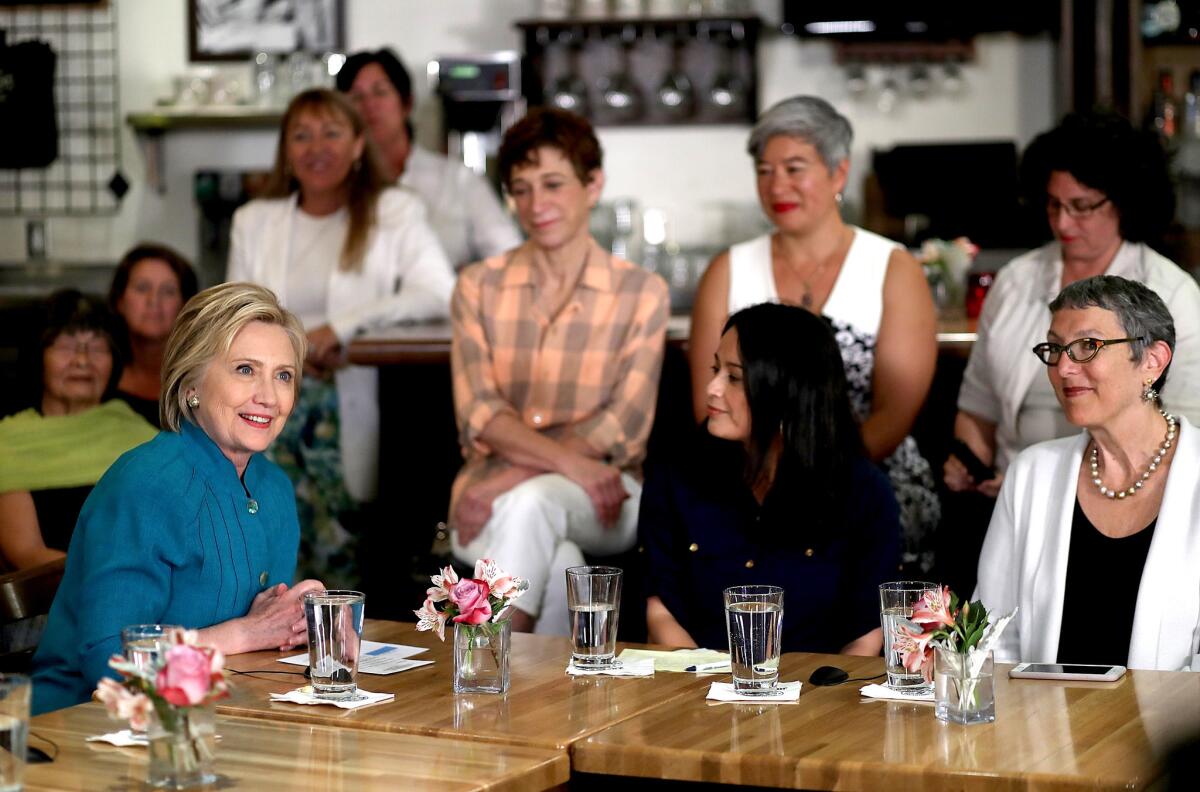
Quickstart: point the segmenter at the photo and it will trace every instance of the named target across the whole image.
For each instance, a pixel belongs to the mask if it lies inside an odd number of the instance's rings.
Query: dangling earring
[[[193,393],[187,400],[187,405],[192,409],[197,409],[200,404],[200,400],[197,394]]]
[[[1147,402],[1153,402],[1157,401],[1159,395],[1156,389],[1152,387],[1154,380],[1148,378],[1145,382],[1145,387],[1142,394],[1142,399]]]
[[[837,204],[841,205],[844,201],[844,196],[842,192],[835,193],[835,200]]]

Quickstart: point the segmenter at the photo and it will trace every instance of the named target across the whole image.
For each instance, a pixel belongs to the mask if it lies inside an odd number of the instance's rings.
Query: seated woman
[[[125,321],[130,349],[130,359],[121,373],[116,395],[154,426],[159,427],[159,394],[163,349],[174,320],[185,302],[196,294],[198,287],[195,272],[184,257],[167,246],[143,242],[128,251],[116,268],[108,297],[109,308]]]
[[[1085,432],[1032,446],[1016,457],[1005,476],[979,561],[977,598],[997,614],[1021,607],[996,648],[996,660],[1125,665],[1134,669],[1199,670],[1197,643],[1200,638],[1200,502],[1197,498],[1200,436],[1188,419],[1162,411],[1160,399],[1171,366],[1176,340],[1174,321],[1163,300],[1145,284],[1115,276],[1098,276],[1070,284],[1050,304],[1051,323],[1045,340],[1033,352],[1048,368],[1049,381],[1068,421]]]
[[[649,640],[670,646],[720,648],[728,646],[721,591],[734,585],[771,584],[785,588],[782,650],[877,655],[882,647],[877,585],[895,577],[901,556],[898,508],[888,480],[866,456],[851,408],[838,345],[826,321],[801,308],[761,303],[733,314],[727,321],[710,369],[713,375],[706,389],[706,426],[696,443],[647,473],[639,518],[639,539],[644,550]]]
[[[110,675],[107,658],[121,651],[120,630],[130,624],[165,623],[201,630],[201,640],[228,654],[302,644],[307,639],[301,596],[323,585],[311,580],[292,586],[299,532],[293,490],[284,473],[260,454],[278,436],[296,401],[305,349],[303,328],[266,289],[241,282],[206,289],[185,305],[166,343],[162,400],[163,430],[151,441],[122,456],[100,480],[83,509],[68,552],[65,572],[34,660],[33,712],[43,712],[87,701],[100,676]]]
[[[56,293],[48,299],[45,325],[37,344],[28,352],[28,381],[38,385],[31,407],[0,421],[0,553],[8,566],[19,569],[36,566],[64,556],[80,510],[91,489],[118,456],[153,437],[156,430],[121,401],[111,398],[122,369],[122,327],[101,304],[73,290]]]
[[[565,633],[568,628],[564,568],[583,563],[581,550],[601,556],[625,552],[635,541],[641,465],[655,409],[669,307],[668,287],[660,277],[601,248],[588,232],[589,212],[603,191],[602,151],[590,124],[582,117],[559,110],[535,109],[506,132],[500,151],[501,173],[529,240],[517,250],[469,266],[460,275],[452,303],[453,337],[451,357],[455,408],[465,462],[453,485],[450,509],[454,556],[466,564],[485,556],[530,581],[530,590],[517,602],[513,628]]]
[[[359,332],[397,322],[447,318],[455,275],[428,224],[421,201],[407,190],[388,188],[363,122],[345,95],[313,88],[294,97],[282,118],[275,164],[263,198],[249,202],[234,214],[227,279],[258,283],[274,290],[305,327],[308,338],[307,373],[292,420],[270,453],[295,483],[300,513],[302,570],[341,588],[358,584],[357,537],[348,530],[353,514],[368,508],[377,495],[379,444],[378,368],[346,364],[346,347]]]
[[[831,320],[842,354],[852,404],[869,458],[883,464],[901,507],[905,563],[926,569],[932,561],[930,537],[939,520],[940,508],[930,467],[909,433],[932,382],[937,354],[935,309],[922,268],[901,245],[843,221],[839,208],[850,168],[851,124],[830,105],[819,97],[799,96],[782,101],[764,112],[751,132],[748,148],[756,169],[758,198],[774,232],[729,248],[714,259],[700,281],[693,310],[688,355],[691,370],[693,403],[697,422],[705,417],[709,366],[727,316],[744,307],[766,301],[796,304]]]
[[[1134,130],[1128,121],[1110,112],[1067,115],[1059,126],[1038,136],[1025,151],[1021,165],[1022,189],[1030,206],[1044,207],[1054,240],[1009,262],[998,273],[985,302],[959,394],[954,432],[980,459],[996,471],[995,477],[976,482],[955,455],[945,462],[943,474],[947,489],[960,494],[947,499],[946,531],[938,544],[940,576],[958,590],[971,590],[973,575],[960,576],[961,569],[973,569],[1005,470],[1018,452],[1036,443],[1077,433],[1028,348],[1044,338],[1051,318],[1045,308],[1065,286],[1099,274],[1116,275],[1143,283],[1161,297],[1175,319],[1177,344],[1167,408],[1192,420],[1200,420],[1200,288],[1189,274],[1146,244],[1160,238],[1173,217],[1174,192],[1163,151],[1155,135]]]
[[[413,191],[421,198],[427,208],[428,220],[452,263],[457,267],[505,252],[521,244],[521,237],[508,213],[487,181],[463,165],[415,144],[411,119],[414,101],[410,74],[392,49],[353,53],[337,74],[337,88],[348,95],[365,120],[371,137],[381,156],[387,179]]]

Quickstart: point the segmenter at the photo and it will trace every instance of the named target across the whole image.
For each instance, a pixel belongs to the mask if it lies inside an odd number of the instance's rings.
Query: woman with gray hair
[[[33,711],[43,712],[87,701],[99,678],[112,675],[107,658],[121,652],[121,628],[136,624],[169,624],[200,630],[202,642],[230,654],[306,643],[306,628],[301,602],[304,593],[324,587],[313,579],[291,586],[296,566],[299,529],[293,488],[284,473],[261,454],[280,433],[296,401],[306,344],[303,328],[268,289],[245,283],[229,283],[203,291],[184,306],[165,344],[160,412],[164,429],[152,440],[120,456],[100,480],[85,503],[69,546],[66,568],[34,660]]]
[[[825,317],[832,325],[841,351],[853,406],[869,456],[885,467],[901,508],[905,562],[929,567],[926,538],[938,521],[939,507],[929,466],[908,434],[932,382],[937,353],[935,310],[921,267],[901,245],[843,221],[839,209],[849,170],[851,126],[828,102],[814,96],[797,96],[778,103],[764,113],[750,135],[748,150],[754,159],[760,203],[775,232],[732,247],[714,258],[701,280],[693,307],[689,351],[694,408],[697,421],[706,418],[705,391],[726,317],[747,306],[764,302],[793,303]]]
[[[1165,413],[1159,397],[1175,351],[1175,324],[1163,300],[1144,284],[1116,276],[1097,276],[1068,285],[1050,305],[1051,323],[1045,340],[1032,351],[1046,365],[1050,384],[1068,420],[1085,432],[1031,446],[1016,457],[1002,483],[980,559],[976,597],[997,613],[1020,609],[996,650],[997,660],[1122,665],[1137,669],[1200,670],[1197,653],[1200,634],[1200,437],[1186,418]]]

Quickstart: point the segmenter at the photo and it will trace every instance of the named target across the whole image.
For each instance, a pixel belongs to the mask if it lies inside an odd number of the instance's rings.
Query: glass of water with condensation
[[[327,590],[305,593],[303,603],[307,626],[311,685],[315,697],[332,700],[353,700],[357,694],[356,681],[364,617],[365,596],[362,592],[345,590]]]
[[[127,661],[136,666],[139,670],[146,671],[152,670],[163,652],[170,647],[170,632],[183,629],[173,625],[150,624],[128,625],[121,632],[123,652]]]
[[[724,594],[734,691],[742,695],[771,694],[778,683],[784,592],[781,587],[766,585],[748,585],[726,588]]]
[[[583,566],[567,568],[566,578],[572,652],[572,662],[579,668],[600,668],[614,664],[618,620],[623,571],[619,568],[602,566]]]
[[[924,581],[893,581],[879,585],[884,654],[887,673],[887,687],[900,692],[924,695],[933,688],[920,671],[911,672],[904,666],[901,654],[895,647],[902,635],[900,631],[906,624],[914,632],[921,632],[921,628],[910,621],[915,604],[927,593],[938,591],[938,585]]]

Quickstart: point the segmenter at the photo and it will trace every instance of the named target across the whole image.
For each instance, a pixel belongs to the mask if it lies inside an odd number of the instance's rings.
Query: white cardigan
[[[1089,437],[1084,434],[1037,444],[1023,451],[1007,470],[980,557],[976,598],[997,615],[1021,608],[995,647],[998,662],[1056,662],[1078,473]],[[1186,418],[1180,417],[1179,435],[1138,594],[1128,657],[1129,668],[1165,670],[1200,670],[1200,485],[1200,433]],[[1095,606],[1104,607],[1104,592],[1095,593]]]
[[[402,189],[387,189],[378,197],[376,221],[360,271],[349,272],[332,267],[327,293],[326,319],[343,344],[365,330],[407,320],[431,320],[447,317],[454,280],[453,270],[425,218],[425,210],[419,198]],[[293,223],[297,210],[297,196],[288,198],[254,200],[237,210],[233,222],[227,280],[256,282],[273,290],[282,300],[286,300]],[[349,494],[360,502],[373,500],[377,491],[379,406],[377,396],[377,371],[374,367],[346,366],[336,372],[340,417],[343,474]]]
[[[1030,352],[1034,344],[1045,341],[1051,318],[1048,306],[1060,290],[1063,266],[1059,244],[1051,243],[1012,260],[1000,270],[986,298],[979,322],[977,340],[973,346],[958,398],[958,408],[996,423],[997,465],[1003,470],[1019,452],[1016,419],[1036,376],[1045,376],[1045,366]],[[1162,395],[1166,409],[1200,424],[1200,287],[1192,277],[1175,264],[1143,244],[1122,243],[1106,273],[1142,282],[1161,297],[1174,318],[1177,345]]]

